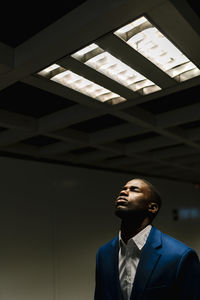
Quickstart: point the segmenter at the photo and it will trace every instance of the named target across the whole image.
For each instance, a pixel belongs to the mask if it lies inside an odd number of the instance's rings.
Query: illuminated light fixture
[[[189,79],[200,75],[200,70],[179,50],[175,46],[155,27],[143,16],[127,25],[114,32],[114,34],[121,38],[123,40],[129,45],[157,66],[171,77],[180,82],[184,81]]]
[[[85,64],[108,77],[114,80],[135,92],[138,92],[143,95],[155,92],[162,89],[161,88],[145,77],[124,63],[112,55],[108,52],[104,50],[94,43],[86,47],[71,55],[74,58]]]
[[[44,77],[49,78],[49,79],[55,75],[56,69],[57,71],[60,66],[56,64],[54,64],[46,68],[39,72],[37,73],[40,75]]]
[[[91,97],[102,102],[107,102],[111,104],[115,104],[126,101],[126,99],[115,93],[79,75],[71,71],[61,67],[59,65],[55,64],[43,70],[38,73],[40,75],[58,83],[77,91],[81,93]]]

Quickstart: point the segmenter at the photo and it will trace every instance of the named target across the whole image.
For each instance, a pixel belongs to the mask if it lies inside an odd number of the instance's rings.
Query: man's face
[[[149,202],[151,197],[151,191],[149,187],[146,183],[139,179],[134,179],[128,182],[127,182],[120,192],[115,202],[115,214],[120,217],[126,216],[129,215],[137,217],[147,215],[148,213]]]

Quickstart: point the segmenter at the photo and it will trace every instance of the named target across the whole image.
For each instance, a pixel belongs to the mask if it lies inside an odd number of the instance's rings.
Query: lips
[[[117,198],[117,202],[118,201],[122,200],[127,202],[128,201],[127,198],[123,197],[124,196],[120,196]]]
[[[128,201],[126,198],[122,197],[118,197],[116,202],[116,206],[123,205],[123,206],[127,205]]]

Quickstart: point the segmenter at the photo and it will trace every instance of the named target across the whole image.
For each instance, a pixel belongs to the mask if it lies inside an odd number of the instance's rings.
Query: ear
[[[156,214],[158,212],[159,208],[157,203],[156,202],[153,202],[149,203],[148,207],[148,211],[151,213]]]

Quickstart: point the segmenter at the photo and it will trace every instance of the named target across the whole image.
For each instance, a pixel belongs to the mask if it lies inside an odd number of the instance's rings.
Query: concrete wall
[[[119,222],[113,212],[113,203],[121,187],[127,181],[131,179],[130,175],[49,164],[5,158],[0,158],[1,171],[0,176],[1,187],[0,202],[0,300],[93,300],[95,263],[95,255],[98,247],[112,238],[118,232]],[[150,178],[148,179],[157,186],[163,196],[163,206],[161,211],[154,223],[158,228],[193,247],[200,254],[199,218],[173,221],[172,210],[176,208],[196,208],[200,210],[200,189],[195,189],[194,185]]]

